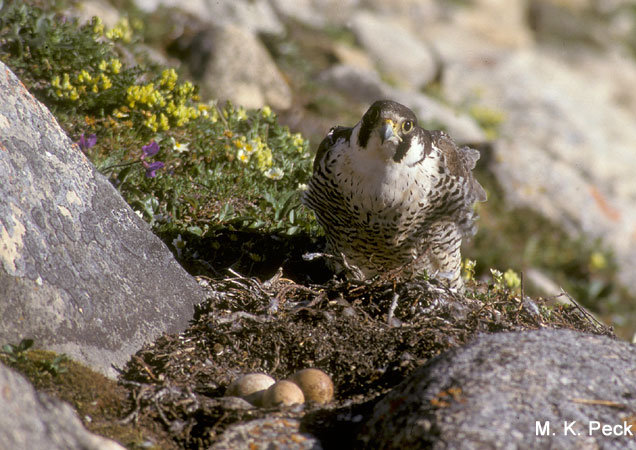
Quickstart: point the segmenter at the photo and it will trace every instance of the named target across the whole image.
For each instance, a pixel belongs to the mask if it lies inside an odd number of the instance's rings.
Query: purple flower
[[[154,178],[156,175],[156,171],[163,168],[165,166],[163,162],[157,161],[149,164],[144,161],[142,161],[144,166],[146,170],[146,176],[150,178]]]
[[[77,144],[83,152],[84,151],[85,151],[92,147],[96,144],[97,138],[95,134],[91,134],[87,139],[84,134],[83,132],[77,143]]]
[[[148,144],[142,147],[142,151],[143,153],[141,157],[142,161],[144,158],[149,157],[153,156],[158,153],[160,149],[158,144],[153,140]]]

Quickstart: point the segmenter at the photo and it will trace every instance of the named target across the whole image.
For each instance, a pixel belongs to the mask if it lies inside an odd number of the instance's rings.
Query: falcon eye
[[[405,133],[409,133],[413,128],[413,122],[409,120],[406,121],[402,123],[402,129]]]

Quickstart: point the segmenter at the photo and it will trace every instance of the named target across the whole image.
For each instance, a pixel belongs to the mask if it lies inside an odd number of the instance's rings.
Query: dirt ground
[[[214,249],[217,254],[186,256],[186,264],[192,272],[202,274],[199,279],[209,292],[209,299],[198,306],[191,325],[184,333],[164,336],[138,352],[123,371],[121,381],[130,392],[130,407],[126,420],[158,423],[178,448],[207,449],[227,427],[235,423],[276,415],[301,419],[303,429],[319,437],[327,448],[333,438],[340,444],[355,437],[356,427],[342,418],[356,414],[365,417],[381,397],[429,359],[449,349],[463,344],[478,334],[544,328],[568,328],[613,336],[613,330],[597,322],[580,307],[555,304],[554,299],[522,297],[483,283],[470,282],[465,297],[449,292],[434,280],[418,279],[402,280],[396,272],[365,283],[331,278],[320,262],[305,263],[299,254],[319,246],[321,242],[312,242],[300,248],[293,238],[220,235],[215,238],[222,244],[196,247]],[[256,372],[266,373],[278,380],[287,378],[301,368],[317,367],[331,376],[336,390],[334,401],[327,405],[269,409],[252,407],[223,396],[229,383],[244,374]],[[257,262],[245,257],[245,246],[267,249],[271,259]],[[212,268],[203,263],[212,255],[226,266]],[[223,252],[229,248],[242,250]]]

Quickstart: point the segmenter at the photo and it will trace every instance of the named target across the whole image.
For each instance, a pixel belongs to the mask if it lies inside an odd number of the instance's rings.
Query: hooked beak
[[[382,144],[393,137],[395,137],[398,142],[402,142],[402,138],[397,134],[396,128],[397,124],[396,124],[390,119],[386,119],[380,130],[380,137],[381,135]]]

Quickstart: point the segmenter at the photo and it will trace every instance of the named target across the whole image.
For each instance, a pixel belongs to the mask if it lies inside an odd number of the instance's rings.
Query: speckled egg
[[[242,376],[230,384],[226,392],[226,396],[234,396],[243,398],[253,404],[258,406],[261,404],[262,396],[267,389],[275,383],[274,379],[268,375],[260,373],[253,373]]]
[[[296,372],[290,379],[299,386],[303,393],[306,401],[313,401],[320,404],[324,404],[329,402],[333,399],[334,391],[334,386],[332,380],[326,373],[321,370],[313,368],[307,368]]]
[[[289,406],[295,404],[300,404],[304,403],[304,396],[302,391],[299,386],[292,382],[287,380],[281,380],[267,389],[263,395],[263,406],[270,407],[281,405]]]

